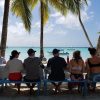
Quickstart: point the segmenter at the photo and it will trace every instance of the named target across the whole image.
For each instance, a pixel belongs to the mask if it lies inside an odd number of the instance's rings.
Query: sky
[[[77,16],[69,12],[66,16],[63,16],[53,8],[50,8],[50,15],[49,19],[47,23],[44,27],[44,47],[89,47],[89,44],[85,36],[80,24]],[[21,19],[12,14],[12,13],[10,10],[9,16],[8,31],[7,42],[7,46],[10,47],[14,46],[21,47],[39,47],[40,45],[40,19],[39,4],[38,4],[33,11],[32,16],[32,28],[30,33],[28,33],[25,29],[21,20]],[[81,10],[81,17],[84,25],[86,29],[93,46],[96,46],[97,44],[98,39],[99,35],[98,33],[100,30],[100,6],[99,8],[100,0],[88,0],[88,6],[85,6],[84,9]],[[4,0],[0,0],[0,35],[2,31],[3,9],[4,9]]]

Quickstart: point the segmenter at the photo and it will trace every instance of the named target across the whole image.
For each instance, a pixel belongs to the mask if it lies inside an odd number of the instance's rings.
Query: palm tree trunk
[[[44,28],[43,24],[44,26],[43,21],[43,13],[44,15],[42,8],[43,8],[43,4],[42,0],[40,2],[41,6],[40,10],[41,8],[41,29],[40,33],[41,31],[40,36],[40,58],[42,59],[44,56],[43,43],[43,28]]]
[[[93,46],[90,40],[85,28],[82,22],[81,18],[80,9],[79,11],[79,16],[78,14],[79,20],[79,21],[83,30],[88,42],[90,46],[90,47],[94,47]]]
[[[97,46],[97,54],[100,58],[100,37],[99,35]]]
[[[6,45],[7,37],[7,33],[8,23],[9,9],[10,0],[5,0],[4,9],[3,22],[2,30],[1,39],[1,56],[5,57],[3,56],[5,56]]]

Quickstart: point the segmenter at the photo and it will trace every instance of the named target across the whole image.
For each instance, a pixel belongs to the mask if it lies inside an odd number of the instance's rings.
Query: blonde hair
[[[73,56],[74,60],[78,63],[79,59],[82,59],[80,53],[80,51],[78,50],[74,52],[73,51]]]

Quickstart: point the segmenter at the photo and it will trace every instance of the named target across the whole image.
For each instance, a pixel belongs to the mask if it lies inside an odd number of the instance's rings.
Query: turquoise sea
[[[90,57],[88,50],[88,48],[86,47],[44,47],[44,54],[47,59],[48,60],[51,56],[52,58],[52,54],[47,52],[50,52],[55,48],[62,50],[63,48],[64,52],[68,52],[69,53],[69,57],[71,60],[74,51],[76,50],[80,50],[81,51],[81,55],[84,60],[84,61],[89,57]],[[27,54],[27,50],[31,47],[8,47],[6,50],[5,59],[8,60],[10,56],[12,50],[19,50],[17,51],[21,52],[19,56],[19,60],[20,59],[23,61],[28,55]],[[33,49],[37,51],[36,54],[36,56],[39,56],[40,50],[40,48],[38,47],[32,47]],[[65,58],[66,60],[67,56],[68,55],[60,55],[60,56]]]

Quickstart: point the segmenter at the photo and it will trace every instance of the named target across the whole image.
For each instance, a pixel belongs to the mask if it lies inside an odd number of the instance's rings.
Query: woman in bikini
[[[70,60],[69,65],[69,70],[71,74],[70,76],[71,80],[82,80],[83,79],[83,75],[84,67],[84,65],[85,67],[84,62],[80,54],[80,51],[75,51],[73,54],[73,58]],[[69,84],[70,89],[74,88],[73,87],[72,83],[71,85]],[[78,86],[81,84],[77,84]],[[76,85],[75,83],[74,86]]]
[[[93,81],[94,76],[99,75],[100,75],[100,56],[99,58],[96,54],[96,49],[94,48],[88,48],[89,54],[90,52],[91,57],[87,59],[86,64],[87,76],[89,80]],[[95,90],[96,84],[97,83],[95,83],[91,84],[91,85],[93,89],[94,90]]]

